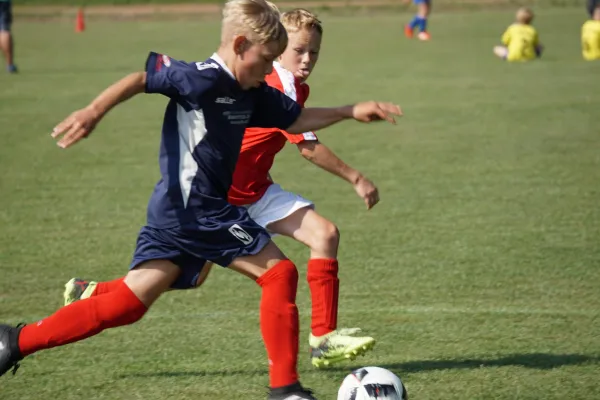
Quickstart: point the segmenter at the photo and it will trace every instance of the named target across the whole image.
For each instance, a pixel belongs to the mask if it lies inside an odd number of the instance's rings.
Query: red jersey
[[[228,201],[235,205],[245,205],[254,203],[262,197],[272,182],[269,178],[269,173],[277,153],[282,150],[287,141],[297,144],[307,140],[317,140],[316,136],[312,131],[301,134],[290,134],[285,131],[274,128],[247,128],[245,132],[240,153],[233,176],[232,184],[228,194]],[[303,107],[309,95],[309,86],[298,81],[293,74],[282,67],[279,63],[275,62],[273,72],[266,77],[266,83],[270,86],[279,90]]]

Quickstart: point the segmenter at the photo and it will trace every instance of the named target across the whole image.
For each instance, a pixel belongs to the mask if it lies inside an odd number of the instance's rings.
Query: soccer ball
[[[372,399],[387,400],[408,400],[407,392],[399,377],[387,369],[372,366],[357,369],[345,377],[338,392],[337,400],[368,400]]]

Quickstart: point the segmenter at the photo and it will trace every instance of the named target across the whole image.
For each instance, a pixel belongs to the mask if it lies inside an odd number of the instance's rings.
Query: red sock
[[[312,321],[311,326],[312,334],[316,336],[321,336],[334,331],[337,327],[338,300],[339,294],[338,263],[337,259],[309,259],[308,266],[307,279],[310,289],[312,301]]]
[[[274,388],[289,385],[298,382],[297,364],[299,343],[299,321],[298,310],[295,303],[298,280],[298,272],[294,264],[289,260],[283,260],[263,274],[256,282],[262,287],[262,294],[260,306],[260,326],[269,361],[270,387]]]
[[[103,282],[98,282],[94,291],[90,296],[97,296],[99,295],[108,293],[113,291],[118,288],[123,281],[124,281],[125,277],[122,277],[111,281]]]
[[[60,309],[52,315],[36,323],[24,326],[19,334],[19,346],[22,356],[28,355],[40,350],[63,345],[85,339],[99,333],[105,329],[130,324],[139,320],[148,309],[137,297],[128,286],[122,283],[117,290],[100,296],[96,296],[75,302]]]

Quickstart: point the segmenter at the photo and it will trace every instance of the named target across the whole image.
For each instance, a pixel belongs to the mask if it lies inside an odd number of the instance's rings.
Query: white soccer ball
[[[385,400],[407,400],[408,396],[405,388],[399,377],[387,369],[372,366],[357,369],[345,377],[338,392],[337,400],[368,400],[372,399]]]

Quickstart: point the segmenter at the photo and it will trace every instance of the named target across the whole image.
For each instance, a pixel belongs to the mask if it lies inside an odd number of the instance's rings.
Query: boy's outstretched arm
[[[318,141],[302,141],[296,145],[303,157],[320,168],[330,173],[339,177],[352,184],[356,192],[364,201],[368,210],[379,202],[379,195],[377,187],[370,180],[365,177],[358,171],[348,165],[337,156],[333,151],[323,144]]]
[[[348,106],[333,108],[304,108],[300,115],[294,123],[285,130],[290,133],[297,134],[322,129],[346,119],[354,119],[361,122],[386,121],[395,124],[395,116],[401,116],[402,112],[399,106],[391,103],[387,103],[371,101]]]
[[[86,107],[74,112],[54,128],[52,134],[52,138],[60,138],[57,143],[59,147],[66,148],[74,144],[91,133],[97,124],[108,111],[118,104],[136,95],[145,91],[146,77],[146,72],[136,72],[129,75],[107,88]]]

